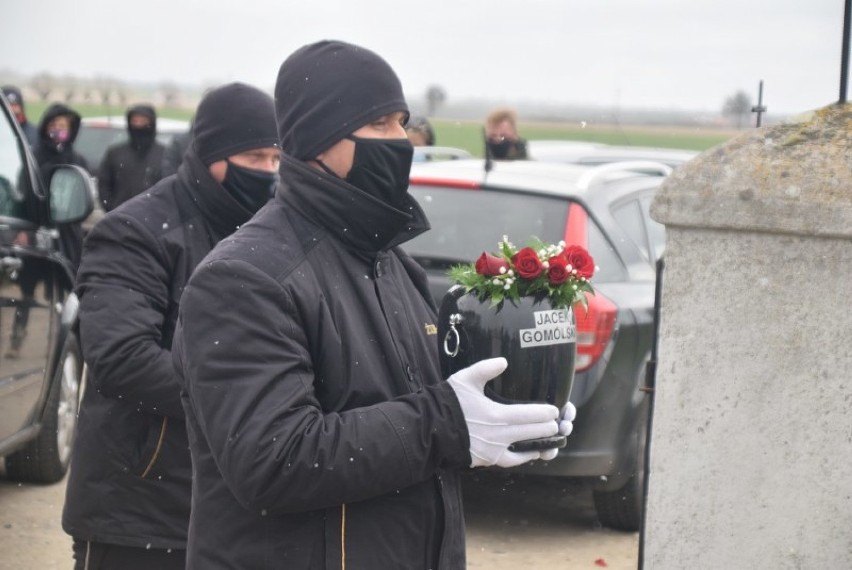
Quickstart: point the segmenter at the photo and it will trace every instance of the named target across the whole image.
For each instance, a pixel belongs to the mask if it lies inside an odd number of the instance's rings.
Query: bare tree
[[[160,84],[160,89],[162,96],[163,105],[167,107],[175,106],[180,96],[180,91],[178,87],[174,82],[169,81],[165,81]]]
[[[62,78],[62,87],[61,87],[65,103],[71,103],[77,93],[78,89],[78,80],[74,76],[68,75]]]
[[[742,128],[743,123],[746,122],[752,107],[751,97],[744,91],[739,89],[736,93],[725,99],[722,110],[723,116],[730,118],[735,122],[738,129]]]
[[[118,102],[122,107],[126,106],[128,99],[127,87],[124,83],[120,82],[116,82],[115,91],[115,95]]]
[[[446,100],[446,93],[442,87],[435,85],[433,85],[428,87],[426,94],[427,106],[428,109],[427,116],[433,116],[436,111]]]
[[[113,86],[115,82],[113,79],[105,76],[99,76],[94,79],[93,84],[93,91],[98,95],[100,103],[105,106],[109,105],[112,93]]]
[[[36,92],[42,102],[47,101],[56,86],[55,78],[49,73],[44,72],[33,76],[30,81],[30,85]]]

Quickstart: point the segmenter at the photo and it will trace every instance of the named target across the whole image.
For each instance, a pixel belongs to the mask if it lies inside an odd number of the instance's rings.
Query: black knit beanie
[[[283,152],[299,160],[310,160],[359,128],[384,115],[400,111],[408,112],[400,81],[387,62],[370,50],[340,41],[322,41],[304,46],[288,57],[280,67],[275,90],[275,102],[279,131]]]
[[[273,99],[265,93],[254,87],[240,83],[232,83],[217,88],[208,92],[198,106],[192,128],[193,145],[200,160],[206,165],[239,153],[253,149],[271,147],[281,148],[275,126],[275,111]]]

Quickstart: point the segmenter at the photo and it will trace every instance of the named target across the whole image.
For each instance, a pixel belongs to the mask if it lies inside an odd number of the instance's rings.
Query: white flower
[[[509,284],[505,284],[503,288],[506,290],[509,290],[510,289],[510,285]]]
[[[558,245],[559,247],[564,249],[566,244],[564,240],[562,240],[558,242]]]
[[[492,280],[492,284],[497,286],[501,285],[501,283],[499,279],[496,278]]]
[[[501,274],[505,274],[507,271],[506,267],[501,266],[499,270],[500,275]]]
[[[542,264],[542,266],[546,269],[550,268],[549,267],[549,261],[543,261]]]
[[[514,271],[511,269],[509,269],[507,273],[510,277],[514,276]]]

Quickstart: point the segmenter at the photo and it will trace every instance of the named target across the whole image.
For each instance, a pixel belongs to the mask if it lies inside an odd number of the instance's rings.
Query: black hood
[[[153,106],[146,104],[138,104],[128,108],[126,115],[127,127],[130,128],[130,118],[132,114],[139,114],[148,117],[151,121],[151,123],[155,134],[156,132],[156,113]]]
[[[38,131],[39,139],[42,143],[50,144],[50,140],[47,134],[47,124],[54,118],[61,115],[67,115],[71,117],[71,126],[70,139],[64,144],[72,145],[79,131],[81,120],[81,115],[66,105],[59,103],[55,103],[46,109],[39,123]]]

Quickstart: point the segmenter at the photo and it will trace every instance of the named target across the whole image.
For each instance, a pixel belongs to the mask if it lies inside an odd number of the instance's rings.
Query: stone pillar
[[[649,471],[649,489],[643,564],[649,570],[852,569],[852,105],[834,106],[817,111],[809,121],[753,130],[704,153],[671,175],[652,204],[652,217],[667,226],[657,385]]]

